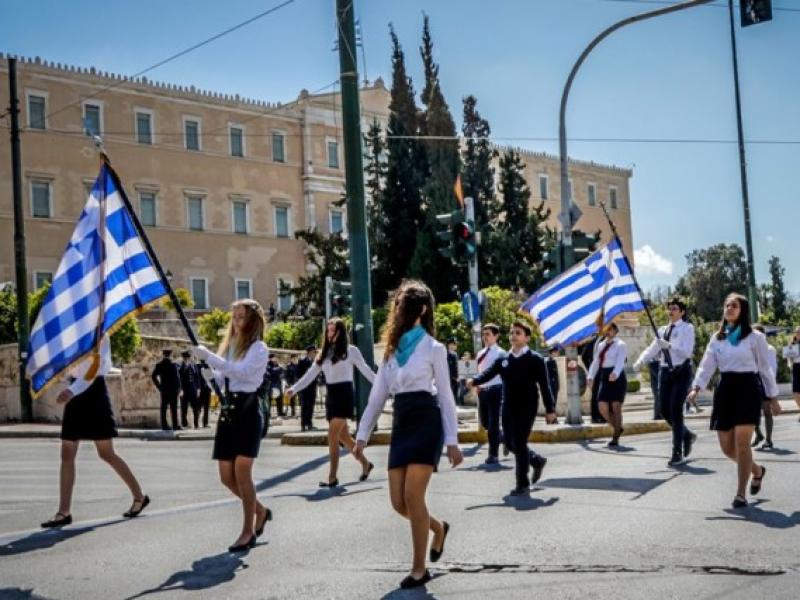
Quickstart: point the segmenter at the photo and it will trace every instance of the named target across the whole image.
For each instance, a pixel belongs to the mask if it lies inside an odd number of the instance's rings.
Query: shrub
[[[231,312],[215,308],[211,311],[201,316],[197,319],[200,336],[202,340],[206,341],[215,347],[220,343],[231,317]]]
[[[137,321],[135,317],[129,317],[112,335],[110,340],[112,356],[115,363],[127,363],[132,359],[139,348],[141,344],[141,338]]]
[[[194,303],[189,292],[186,288],[177,288],[174,290],[181,308],[193,308]],[[169,310],[176,310],[169,296],[167,296],[161,303],[162,307]]]
[[[634,379],[627,379],[627,393],[635,393],[641,390],[641,381]]]

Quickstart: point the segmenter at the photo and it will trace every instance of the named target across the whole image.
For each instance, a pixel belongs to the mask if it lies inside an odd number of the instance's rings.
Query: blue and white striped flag
[[[143,246],[121,196],[125,191],[118,189],[109,167],[103,165],[75,228],[31,332],[26,374],[31,381],[33,397],[38,396],[58,375],[89,354],[96,352],[104,335],[110,333],[130,315],[140,312],[148,305],[167,295],[167,291]]]
[[[579,342],[599,332],[601,320],[604,326],[621,313],[645,310],[645,305],[617,238],[615,239],[537,291],[521,306],[522,310],[529,312],[537,323],[547,345],[566,345]]]

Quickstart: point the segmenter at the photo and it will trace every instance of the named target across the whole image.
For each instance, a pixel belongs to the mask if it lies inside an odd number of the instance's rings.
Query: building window
[[[193,303],[194,303],[194,308],[199,309],[206,309],[209,307],[208,294],[208,280],[205,278],[190,278],[190,285]]]
[[[31,94],[28,97],[28,127],[32,129],[37,129],[42,130],[46,129],[46,96]]]
[[[189,229],[200,231],[204,229],[203,198],[201,197],[189,197],[187,200],[188,222]]]
[[[231,156],[242,157],[244,156],[244,151],[243,128],[239,126],[234,126],[229,126],[230,148],[230,152]]]
[[[154,192],[148,191],[142,191],[139,193],[140,211],[140,220],[143,226],[156,226],[156,196]]]
[[[289,290],[293,286],[293,282],[283,279],[284,280],[279,279],[277,283],[278,289],[278,312],[284,313],[288,313],[291,309],[294,303],[294,299],[293,296]]]
[[[274,162],[284,163],[286,162],[285,151],[285,135],[281,133],[272,133],[272,153]]]
[[[51,184],[47,181],[34,181],[31,182],[31,213],[33,217],[40,218],[49,218],[53,216],[52,211]]]
[[[235,279],[235,299],[240,300],[252,298],[252,281],[249,279]]]
[[[153,137],[152,126],[153,116],[150,111],[136,110],[135,115],[136,137],[137,143],[149,145],[153,144]]]
[[[285,206],[275,206],[275,236],[282,238],[289,238],[289,208]]]
[[[343,233],[344,229],[344,218],[343,211],[339,210],[330,210],[330,233],[333,234],[339,233]]]
[[[609,192],[609,202],[611,209],[618,209],[617,190],[615,187],[610,187]]]
[[[44,271],[34,271],[33,277],[34,289],[37,290],[48,284],[52,283],[53,276],[52,272]]]
[[[328,140],[327,144],[328,164],[329,168],[338,169],[340,168],[339,165],[338,142],[334,140]]]
[[[95,135],[102,136],[102,108],[100,104],[86,103],[83,105],[84,111],[83,119],[85,132],[87,136],[91,136]]]
[[[185,149],[192,151],[200,151],[200,121],[193,119],[184,119],[184,127]]]
[[[540,198],[543,200],[547,200],[549,196],[548,179],[548,175],[539,175],[539,184]]]
[[[587,197],[589,206],[596,206],[596,188],[595,184],[590,183],[587,187]]]
[[[232,212],[233,232],[239,234],[248,234],[248,209],[246,201],[232,201]]]

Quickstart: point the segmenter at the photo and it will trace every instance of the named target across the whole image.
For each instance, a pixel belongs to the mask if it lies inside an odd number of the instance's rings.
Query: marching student
[[[764,393],[763,397],[762,407],[765,423],[766,439],[761,430],[760,425],[757,425],[755,431],[755,438],[750,447],[756,447],[759,443],[764,442],[759,450],[770,450],[774,448],[772,440],[772,435],[774,422],[768,397]],[[768,343],[767,347],[769,355],[769,365],[773,372],[777,382],[777,373],[778,369],[777,356],[777,351],[775,347]],[[760,324],[754,324],[752,328],[766,336],[766,331],[764,326]]]
[[[367,364],[358,348],[349,343],[344,321],[339,318],[332,318],[327,322],[320,356],[296,383],[287,390],[287,395],[291,397],[308,386],[315,386],[317,375],[321,372],[325,375],[327,393],[325,402],[328,424],[329,474],[327,480],[319,483],[320,487],[335,487],[339,485],[337,474],[339,459],[339,442],[343,443],[349,451],[353,451],[355,443],[348,429],[347,420],[355,417],[355,401],[353,379],[355,366],[370,384],[374,382],[375,374]],[[362,472],[358,480],[365,481],[374,467],[362,454],[353,456],[361,463]]]
[[[792,389],[793,397],[798,407],[800,407],[800,326],[798,326],[795,331],[791,344],[783,348],[783,357],[789,362],[792,372]]]
[[[672,454],[667,466],[674,467],[684,462],[690,455],[696,435],[685,426],[683,409],[692,378],[692,358],[695,342],[694,326],[684,320],[687,305],[680,299],[675,297],[668,300],[667,307],[670,322],[658,329],[657,336],[641,354],[633,365],[633,370],[638,371],[651,360],[661,355],[661,363],[658,386],[659,400],[662,415],[672,428]],[[671,369],[666,357],[668,353],[672,363]]]
[[[606,445],[610,448],[617,448],[619,444],[619,438],[623,432],[622,423],[622,406],[627,390],[627,381],[624,368],[627,357],[627,347],[624,341],[617,339],[619,331],[618,326],[613,322],[606,327],[604,340],[600,343],[589,370],[587,386],[591,388],[594,379],[599,377],[600,381],[598,392],[599,409],[604,418],[613,428],[612,440]]]
[[[489,446],[488,456],[485,460],[485,464],[498,464],[498,454],[501,438],[501,411],[503,383],[499,374],[482,385],[476,386],[479,403],[479,417],[481,426],[487,431]],[[499,326],[488,322],[482,329],[481,335],[484,347],[477,355],[478,374],[484,373],[500,356],[505,356],[506,352],[497,344],[500,332]]]
[[[394,415],[389,454],[388,472],[390,498],[394,510],[410,521],[413,552],[411,572],[400,583],[400,588],[411,588],[425,585],[432,578],[426,567],[425,554],[430,530],[433,534],[428,560],[435,563],[441,557],[450,525],[430,515],[425,500],[427,487],[441,457],[443,444],[447,446],[447,456],[453,468],[464,460],[458,445],[456,408],[450,385],[446,347],[435,340],[434,301],[430,288],[418,281],[407,280],[395,291],[382,337],[385,344],[385,352],[357,433],[356,456],[363,457],[364,449],[386,401],[390,395],[394,397]]]
[[[58,404],[64,404],[61,435],[61,458],[59,484],[59,507],[53,518],[40,524],[42,528],[54,528],[72,524],[71,506],[75,479],[75,460],[81,439],[93,441],[99,457],[111,466],[129,488],[133,498],[133,504],[122,516],[129,518],[137,517],[151,501],[143,492],[137,480],[125,461],[115,453],[112,439],[118,435],[105,378],[112,366],[109,337],[104,335],[99,346],[99,365],[93,378],[87,379],[87,375],[94,367],[95,359],[90,355],[69,369],[68,375],[71,381],[68,387],[60,392],[56,400]]]
[[[748,505],[745,493],[747,483],[751,476],[750,495],[756,495],[760,491],[766,471],[765,467],[754,462],[750,445],[754,429],[759,423],[764,395],[769,398],[773,416],[782,410],[777,400],[778,390],[774,373],[770,365],[769,353],[765,336],[751,327],[749,313],[749,303],[743,295],[733,293],[725,299],[723,316],[719,329],[711,338],[699,366],[687,400],[694,399],[699,391],[706,386],[717,369],[721,374],[721,379],[714,392],[710,429],[717,431],[720,447],[725,455],[738,465],[738,480],[737,491],[731,506],[741,508]]]
[[[162,430],[169,430],[167,423],[167,410],[169,409],[171,418],[172,430],[178,430],[182,429],[178,421],[178,398],[181,391],[181,385],[178,367],[171,359],[172,349],[163,349],[162,354],[162,360],[156,364],[151,374],[151,378],[154,384],[159,391],[161,396],[160,413],[161,426]]]
[[[188,428],[188,410],[190,406],[193,414],[193,421],[195,430],[199,427],[199,413],[200,409],[198,401],[199,384],[197,380],[198,372],[191,360],[192,353],[187,350],[181,353],[182,360],[178,367],[181,387],[180,407],[182,427]]]
[[[510,333],[511,347],[508,353],[497,358],[494,363],[476,377],[468,381],[468,385],[482,385],[499,375],[503,383],[502,418],[505,441],[516,458],[516,486],[510,493],[515,496],[529,493],[529,485],[539,480],[547,459],[530,450],[527,444],[537,412],[540,393],[545,405],[546,421],[549,425],[556,420],[555,401],[551,393],[545,361],[539,354],[532,352],[528,346],[531,334],[531,330],[528,324],[518,321],[512,324]],[[530,481],[528,477],[528,468],[533,469]]]
[[[251,298],[233,302],[230,324],[216,354],[201,346],[194,347],[195,356],[209,365],[224,396],[221,400],[221,410],[214,441],[213,459],[218,461],[220,480],[231,492],[241,500],[243,517],[242,529],[234,544],[227,549],[231,552],[245,551],[255,546],[256,540],[263,532],[266,522],[272,519],[272,511],[258,501],[252,477],[253,463],[259,452],[265,418],[257,392],[262,383],[269,355],[268,348],[262,340],[265,326],[265,315],[260,304]]]
[[[317,389],[316,381],[299,392],[300,399],[301,431],[310,431],[314,429],[313,422],[313,417],[314,405],[316,401]],[[299,360],[297,364],[296,376],[298,380],[304,376],[316,360],[317,349],[315,345],[310,345],[305,348],[306,355]]]

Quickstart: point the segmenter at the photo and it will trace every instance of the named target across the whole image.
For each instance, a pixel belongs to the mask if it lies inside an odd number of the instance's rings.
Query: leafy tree
[[[720,319],[724,299],[731,292],[746,294],[747,282],[747,271],[744,252],[740,245],[734,244],[718,244],[708,248],[694,250],[686,256],[688,267],[687,273],[680,278],[676,286],[676,292],[687,298],[694,313],[705,321],[716,321]]]
[[[174,291],[179,303],[182,308],[193,308],[194,304],[193,300],[189,292],[186,288],[176,288]],[[168,295],[161,303],[162,307],[168,310],[175,310],[174,304]]]
[[[0,290],[0,344],[13,343],[17,341],[16,320],[16,296],[15,292],[9,289]]]
[[[116,331],[111,335],[110,342],[113,361],[118,364],[123,364],[132,360],[141,345],[141,338],[137,319],[131,315],[122,325],[117,327]]]
[[[201,339],[208,342],[213,346],[218,346],[230,321],[231,315],[230,311],[223,310],[219,308],[215,308],[197,319],[199,333]]]
[[[305,241],[307,245],[304,251],[307,264],[311,265],[310,271],[307,275],[300,277],[297,286],[287,288],[295,297],[295,303],[308,307],[310,316],[324,315],[325,307],[325,278],[329,276],[338,281],[349,281],[348,246],[347,242],[340,233],[326,235],[314,230],[300,230],[295,232],[296,238]]]
[[[388,250],[387,236],[393,224],[389,220],[393,210],[386,203],[385,187],[387,174],[386,153],[386,141],[379,123],[375,119],[364,136],[365,155],[366,189],[369,200],[367,204],[368,240],[370,254],[372,298],[374,303],[382,303],[390,288],[392,280],[392,265],[395,259]]]
[[[779,257],[773,255],[769,260],[770,284],[770,300],[769,307],[772,311],[776,320],[781,321],[785,321],[789,319],[788,298],[784,283],[785,268],[781,265]]]

